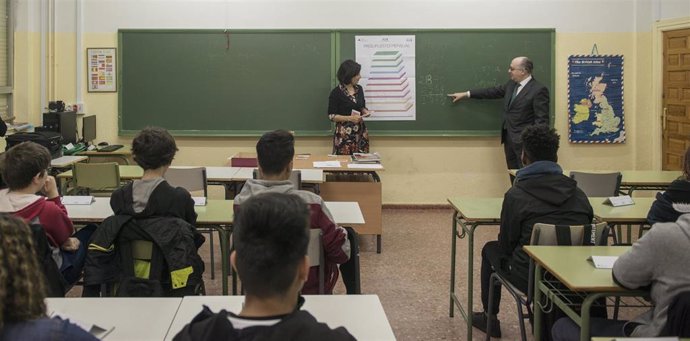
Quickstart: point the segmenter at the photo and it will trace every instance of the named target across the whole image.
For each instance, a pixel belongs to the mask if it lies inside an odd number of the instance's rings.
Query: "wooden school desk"
[[[219,234],[221,251],[222,291],[224,295],[228,294],[229,256],[230,251],[229,242],[232,231],[232,225],[234,217],[233,200],[219,200],[209,199],[206,206],[195,206],[195,211],[198,216],[196,225],[200,227],[208,227],[216,229]],[[70,219],[75,223],[99,223],[114,214],[109,204],[110,198],[97,197],[92,205],[65,205]],[[345,224],[355,226],[366,223],[357,202],[325,202],[328,208],[337,224]]]
[[[294,160],[294,169],[315,169],[313,162],[322,161],[340,161],[340,167],[320,168],[326,175],[326,182],[320,185],[320,194],[325,201],[355,201],[359,203],[366,223],[362,225],[354,227],[358,234],[365,235],[375,235],[377,239],[377,253],[381,253],[382,245],[382,183],[377,172],[385,170],[381,164],[356,164],[351,161],[351,157],[347,155],[339,155],[335,156],[323,155],[297,154]],[[347,173],[369,175],[373,181],[368,182],[340,181],[328,181],[329,175],[341,175]]]
[[[218,231],[219,235],[221,252],[222,286],[223,294],[228,294],[228,281],[229,257],[230,250],[229,243],[234,215],[232,200],[226,200],[208,199],[206,206],[193,206],[197,215],[196,226],[212,228]],[[109,204],[110,198],[94,198],[95,202],[90,205],[65,205],[70,219],[75,223],[100,223],[108,217],[114,214]]]
[[[630,290],[620,287],[613,281],[611,269],[596,269],[588,258],[594,255],[601,256],[618,256],[629,250],[630,246],[523,246],[526,253],[535,261],[534,282],[534,340],[541,340],[541,325],[543,316],[542,307],[547,307],[551,304],[555,304],[577,324],[581,326],[580,341],[589,341],[590,325],[590,309],[598,298],[627,296],[640,297],[648,295],[645,291]],[[580,315],[576,310],[580,304],[571,304],[571,297],[576,294],[583,298]],[[557,280],[544,277],[543,271],[551,273]],[[568,290],[564,290],[558,286],[557,281],[566,286]],[[638,300],[637,304],[631,306],[644,306],[643,300]]]
[[[640,227],[647,222],[647,215],[655,198],[646,197],[634,198],[635,205],[615,207],[603,203],[606,198],[602,197],[590,197],[589,201],[594,211],[594,215],[596,220],[609,223],[609,225],[627,225],[627,236],[625,242],[630,244],[632,240],[632,225],[639,225]],[[622,238],[619,228],[617,232],[617,238]]]
[[[130,163],[129,161],[132,155],[131,146],[125,144],[123,147],[117,150],[113,151],[108,151],[86,150],[78,153],[75,155],[81,155],[89,157],[89,159],[96,158],[113,158],[118,159],[123,161],[125,165],[129,165]]]
[[[396,340],[380,301],[377,295],[307,295],[302,310],[308,311],[320,322],[326,323],[332,329],[343,325],[358,341],[375,340],[379,341]],[[202,310],[203,305],[207,305],[214,313],[224,309],[230,312],[239,313],[244,302],[244,296],[185,296],[181,303],[165,339],[170,340]]]
[[[475,229],[480,225],[499,225],[502,206],[503,198],[485,198],[463,197],[456,197],[447,199],[453,208],[454,212],[452,223],[452,229],[450,291],[450,309],[449,316],[454,317],[454,309],[456,305],[467,324],[467,340],[472,340],[472,322],[471,315],[473,307],[473,278],[474,234]],[[468,262],[467,299],[467,306],[464,308],[462,303],[455,293],[456,242],[457,244],[457,237],[461,239],[467,237],[468,246],[467,257]],[[458,230],[458,223],[462,227]]]
[[[682,171],[664,171],[642,170],[623,170],[621,172],[622,176],[620,190],[630,195],[636,190],[665,190],[671,182],[682,176]],[[579,170],[579,171],[591,173],[604,173],[619,172],[616,170],[607,171],[597,170]],[[509,169],[509,174],[514,175],[516,174],[517,170],[513,169]],[[568,176],[572,170],[565,170],[564,168],[563,173]]]
[[[62,316],[88,323],[115,328],[105,338],[105,340],[160,340],[164,339],[180,305],[182,298],[127,298],[110,297],[106,298],[45,298],[47,314],[57,312]]]
[[[71,168],[73,164],[80,162],[86,161],[88,158],[87,156],[64,156],[51,160],[51,167],[53,168],[60,169],[64,169]]]

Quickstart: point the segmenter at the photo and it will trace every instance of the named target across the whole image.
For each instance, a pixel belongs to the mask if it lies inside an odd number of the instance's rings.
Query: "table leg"
[[[534,321],[534,327],[533,331],[534,335],[534,340],[541,340],[541,326],[543,313],[540,305],[542,294],[540,287],[540,281],[542,277],[542,270],[541,265],[535,264],[534,279],[533,305]]]
[[[222,295],[228,295],[228,280],[229,258],[229,234],[227,230],[221,226],[218,226],[218,230],[219,234],[221,251],[221,261],[222,289]]]
[[[468,298],[467,311],[464,315],[467,323],[467,340],[472,340],[472,331],[473,331],[471,314],[473,310],[473,256],[474,239],[473,235],[477,224],[472,224],[469,230],[466,231],[468,240],[468,281]],[[466,226],[463,226],[464,231]]]
[[[452,220],[452,235],[451,254],[450,289],[450,301],[449,316],[454,318],[454,313],[455,299],[454,301],[455,293],[455,273],[456,251],[457,225],[457,216],[459,212],[455,211]]]
[[[382,236],[383,235],[379,234],[377,236],[376,234],[377,244],[377,254],[379,254],[381,253],[382,245]]]

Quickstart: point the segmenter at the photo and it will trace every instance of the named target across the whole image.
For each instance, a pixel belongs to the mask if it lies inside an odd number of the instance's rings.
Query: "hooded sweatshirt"
[[[324,278],[324,293],[331,294],[337,280],[339,271],[337,265],[348,261],[350,253],[350,245],[345,229],[337,225],[321,197],[311,192],[295,189],[293,184],[288,180],[280,181],[248,179],[241,191],[234,199],[234,208],[236,212],[243,202],[255,195],[266,192],[294,194],[303,199],[310,208],[310,229],[322,229],[322,242],[324,250],[325,265]],[[311,267],[309,277],[302,290],[302,294],[318,294],[318,267]]]
[[[522,249],[522,245],[529,245],[533,224],[538,223],[565,225],[580,225],[592,223],[593,215],[593,210],[584,192],[577,187],[576,181],[562,174],[562,170],[556,163],[549,161],[537,161],[518,171],[515,183],[505,194],[502,208],[500,230],[498,239],[501,250],[507,261],[509,267],[517,267],[517,271],[524,273],[527,277],[529,266],[529,257]]]
[[[74,227],[59,196],[51,199],[41,196],[33,194],[23,194],[12,192],[8,189],[0,190],[0,212],[5,213],[10,213],[25,220],[29,224],[40,224],[45,230],[49,241],[52,247],[58,248],[74,233]]]
[[[653,337],[661,335],[668,318],[668,308],[680,293],[687,291],[690,286],[690,273],[687,268],[690,263],[690,253],[686,251],[690,248],[690,214],[682,214],[676,222],[658,223],[632,246],[630,250],[618,258],[613,267],[612,272],[615,281],[624,287],[631,289],[636,289],[650,286],[650,296],[654,307],[631,321],[639,324],[631,334],[635,337]]]
[[[690,213],[690,181],[680,179],[672,182],[665,192],[661,192],[657,193],[655,202],[652,205],[648,214],[647,219],[650,224],[654,224],[658,222],[675,222],[681,214]]]

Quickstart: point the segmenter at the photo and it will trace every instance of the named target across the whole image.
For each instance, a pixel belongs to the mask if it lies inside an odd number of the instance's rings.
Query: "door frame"
[[[685,17],[676,19],[662,20],[653,23],[652,32],[652,65],[653,75],[657,75],[656,77],[652,76],[652,114],[654,119],[652,121],[652,128],[656,133],[652,135],[652,149],[658,152],[657,157],[652,158],[652,168],[656,170],[661,170],[663,158],[662,147],[663,142],[662,137],[662,127],[661,122],[663,110],[662,103],[663,81],[663,32],[690,28],[690,17]]]

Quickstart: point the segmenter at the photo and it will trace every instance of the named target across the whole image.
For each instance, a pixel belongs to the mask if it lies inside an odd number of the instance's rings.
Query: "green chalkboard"
[[[119,134],[131,134],[150,124],[165,127],[177,135],[259,135],[268,130],[279,128],[320,135],[328,134],[331,127],[326,115],[327,99],[332,86],[332,33],[328,31],[279,31],[167,30],[119,30],[119,64],[120,76],[119,99]]]
[[[119,130],[121,135],[131,134],[148,125],[164,126],[177,135],[257,136],[268,130],[281,128],[295,131],[302,136],[325,136],[331,133],[331,125],[326,116],[328,94],[336,82],[334,74],[341,61],[355,57],[355,37],[359,35],[414,35],[416,44],[416,121],[371,121],[367,123],[371,135],[420,136],[452,136],[457,135],[480,136],[499,135],[502,100],[470,100],[452,105],[446,93],[501,84],[508,80],[507,68],[513,56],[528,55],[535,63],[534,76],[553,92],[554,76],[554,29],[526,29],[521,30],[198,30],[119,30]]]
[[[355,59],[355,37],[365,35],[414,35],[416,46],[416,121],[371,121],[366,124],[371,135],[499,135],[501,126],[503,100],[465,100],[453,104],[446,94],[482,87],[488,87],[506,83],[509,78],[507,69],[512,59],[518,56],[527,56],[534,61],[535,69],[532,74],[553,93],[554,72],[553,55],[554,29],[527,29],[523,30],[363,30],[341,31],[339,38],[338,60]],[[553,119],[553,99],[550,106]]]

